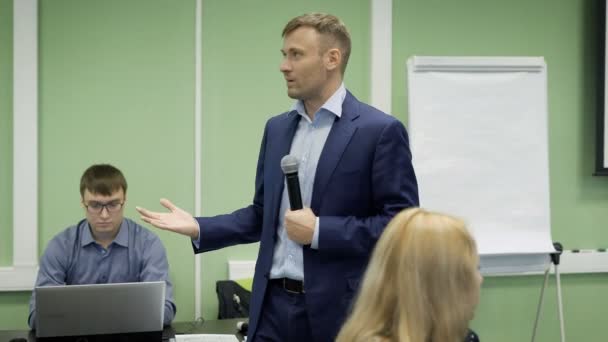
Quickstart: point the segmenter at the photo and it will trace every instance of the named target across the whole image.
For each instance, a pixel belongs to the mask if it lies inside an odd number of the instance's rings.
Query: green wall
[[[145,0],[39,0],[40,105],[39,122],[39,249],[40,253],[55,234],[84,217],[79,202],[78,184],[81,173],[92,163],[110,162],[122,169],[129,183],[128,200],[125,215],[137,219],[135,205],[161,210],[158,199],[165,196],[186,210],[194,213],[194,37],[195,1]],[[279,69],[282,40],[280,32],[289,18],[302,13],[317,10],[335,13],[348,23],[358,23],[353,29],[355,49],[346,81],[352,91],[363,100],[369,100],[369,47],[367,1],[308,2],[260,1],[203,1],[203,45],[202,215],[213,215],[228,212],[249,204],[253,196],[254,173],[265,119],[289,109],[290,104]],[[194,319],[194,257],[187,238],[157,230],[167,249],[178,310],[176,320],[185,321]],[[0,58],[0,99],[0,152],[3,160],[11,160],[11,128],[3,124],[11,122],[11,80],[12,0],[0,0]],[[218,315],[214,281],[227,278],[227,259],[256,259],[257,243],[202,255],[203,318],[212,319]],[[0,293],[0,329],[26,328],[28,293]],[[0,188],[3,194],[0,209],[1,236],[11,236],[10,198],[11,164],[4,162],[0,164]],[[0,240],[0,265],[11,265],[11,238]]]
[[[593,177],[595,148],[596,95],[598,40],[598,1],[592,0],[499,1],[463,0],[453,2],[433,0],[398,0],[393,2],[393,110],[395,115],[406,121],[407,112],[406,61],[412,55],[495,56],[544,56],[548,69],[549,144],[552,236],[555,241],[561,241],[567,249],[607,247],[608,243],[608,232],[601,223],[608,221],[608,179]],[[542,281],[540,276],[525,277],[486,278],[483,285],[481,303],[472,326],[478,331],[484,341],[511,341],[530,340]],[[590,275],[566,275],[562,277],[562,285],[567,337],[569,341],[606,341],[608,334],[603,324],[608,312],[608,276],[604,274]],[[555,288],[551,286],[546,293],[546,301],[536,341],[559,341]]]
[[[125,214],[136,219],[135,204],[159,210],[158,198],[165,196],[174,200],[188,210],[193,210],[193,163],[194,143],[192,125],[194,96],[193,89],[193,2],[153,1],[86,1],[48,0],[39,2],[39,204],[39,248],[40,254],[49,240],[65,227],[74,224],[85,215],[79,203],[79,178],[85,168],[94,163],[107,162],[114,164],[123,171],[129,184]],[[194,314],[192,300],[194,263],[191,250],[186,247],[189,239],[157,230],[167,249],[178,307],[177,320],[189,320]],[[26,328],[28,293],[0,293],[0,328]],[[0,231],[8,233],[13,225],[3,224]],[[10,1],[2,0],[3,8],[9,8]],[[12,80],[2,77],[3,86]],[[3,117],[7,106],[2,102]],[[8,212],[2,206],[2,216]]]
[[[0,0],[0,162],[0,196],[0,231],[3,237],[0,241],[0,267],[12,264],[12,241],[13,237],[12,230],[6,230],[5,227],[12,227],[12,163],[4,161],[12,161],[12,49],[3,47],[12,47],[12,1],[4,0]]]
[[[186,210],[194,211],[194,131],[193,127],[194,79],[194,0],[173,1],[167,0],[39,0],[40,47],[39,182],[39,237],[40,253],[53,235],[84,216],[79,205],[78,182],[81,172],[93,162],[111,162],[122,169],[130,182],[126,215],[137,219],[135,204],[159,210],[158,198],[167,197]],[[593,177],[596,102],[598,17],[595,0],[483,1],[393,0],[393,113],[404,122],[407,118],[406,60],[413,55],[445,55],[544,56],[548,64],[550,173],[553,237],[569,248],[607,247],[608,234],[599,223],[608,221],[608,188],[604,178]],[[265,120],[290,106],[279,69],[282,27],[290,17],[309,11],[327,11],[339,15],[350,28],[354,41],[345,84],[362,100],[369,100],[369,64],[370,30],[368,1],[204,0],[203,5],[203,30],[202,215],[217,215],[245,206],[251,201],[259,145]],[[472,325],[485,341],[529,340],[542,280],[541,276],[485,278],[480,306]],[[11,162],[11,136],[12,0],[0,0],[0,161],[0,266],[11,264]],[[608,275],[566,275],[562,277],[567,337],[571,341],[604,341],[603,319],[608,312]],[[178,308],[177,320],[184,321],[194,318],[194,260],[187,238],[156,230],[167,248]],[[213,319],[217,313],[214,281],[227,278],[227,259],[255,259],[257,243],[202,254],[203,317]],[[0,293],[0,329],[26,328],[28,293]],[[553,284],[546,294],[546,303],[537,341],[556,341],[559,337]]]

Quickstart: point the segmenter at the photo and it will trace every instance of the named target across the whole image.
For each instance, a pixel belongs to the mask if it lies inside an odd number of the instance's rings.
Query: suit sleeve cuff
[[[199,220],[195,220],[197,224],[198,230],[199,231],[198,238],[196,239],[191,239],[192,244],[194,245],[197,250],[200,249],[200,240],[201,238],[200,225],[198,221]]]
[[[312,241],[311,244],[311,248],[316,249],[318,249],[319,230],[320,222],[320,218],[318,217],[317,216],[315,224],[315,228]]]

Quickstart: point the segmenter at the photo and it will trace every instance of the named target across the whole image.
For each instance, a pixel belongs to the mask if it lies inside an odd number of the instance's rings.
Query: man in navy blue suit
[[[242,243],[260,242],[250,306],[249,341],[333,341],[344,319],[375,244],[390,219],[402,209],[418,205],[417,183],[412,165],[407,133],[402,123],[393,117],[359,101],[344,87],[343,78],[351,48],[350,35],[341,20],[332,15],[312,13],[293,18],[283,30],[282,62],[280,68],[286,81],[288,96],[296,100],[291,110],[270,119],[266,124],[258,161],[253,204],[229,214],[196,219],[164,198],[161,202],[170,212],[160,213],[138,208],[143,220],[159,228],[191,236],[195,254]],[[298,169],[304,209],[291,211],[280,162],[287,153],[299,160]]]

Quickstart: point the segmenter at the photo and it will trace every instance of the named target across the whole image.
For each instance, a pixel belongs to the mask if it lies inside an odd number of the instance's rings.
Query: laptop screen
[[[108,334],[134,333],[159,331],[163,331],[163,323],[165,292],[165,281],[156,282],[122,283],[54,286],[44,287],[36,287],[36,337],[74,336]]]

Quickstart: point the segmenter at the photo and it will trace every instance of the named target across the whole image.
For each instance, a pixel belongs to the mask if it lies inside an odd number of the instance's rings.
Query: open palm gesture
[[[160,200],[161,205],[170,210],[167,213],[153,212],[141,207],[136,207],[136,209],[141,215],[142,220],[158,228],[174,232],[191,237],[193,239],[198,239],[199,233],[199,228],[198,223],[191,214],[176,206],[169,200],[164,198]]]

